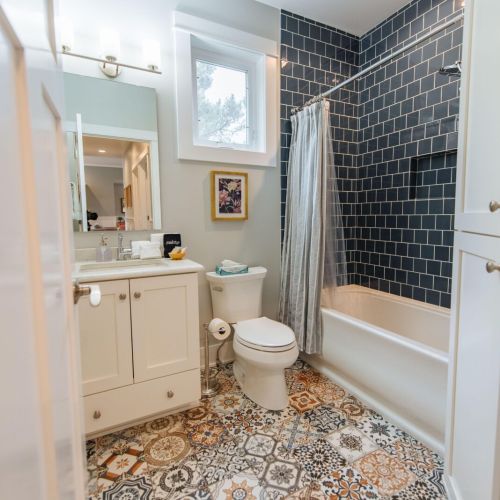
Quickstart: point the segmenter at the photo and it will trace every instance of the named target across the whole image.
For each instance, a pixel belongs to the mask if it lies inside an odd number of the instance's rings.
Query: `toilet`
[[[244,274],[221,276],[212,271],[205,274],[210,285],[212,299],[213,315],[233,324],[234,330],[233,348],[235,353],[235,361],[233,367],[234,375],[244,394],[260,406],[270,410],[282,410],[288,405],[288,393],[285,380],[284,370],[296,361],[299,353],[294,333],[289,327],[281,323],[262,316],[262,296],[263,284],[267,271],[264,267],[252,267]]]

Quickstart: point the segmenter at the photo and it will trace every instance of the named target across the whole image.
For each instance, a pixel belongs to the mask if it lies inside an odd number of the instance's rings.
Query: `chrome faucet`
[[[119,230],[118,235],[118,241],[117,256],[117,260],[121,261],[130,259],[132,255],[132,249],[130,248],[124,248],[123,245],[123,235]]]

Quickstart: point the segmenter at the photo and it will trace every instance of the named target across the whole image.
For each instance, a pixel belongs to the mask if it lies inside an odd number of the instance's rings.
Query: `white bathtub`
[[[323,322],[324,328],[323,351],[321,356],[303,356],[309,363],[356,395],[369,406],[376,410],[441,454],[444,452],[444,437],[447,381],[449,322],[450,315],[447,309],[354,285],[337,288],[334,309],[323,309]]]

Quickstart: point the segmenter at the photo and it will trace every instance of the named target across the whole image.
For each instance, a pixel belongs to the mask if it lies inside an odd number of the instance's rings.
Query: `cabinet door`
[[[180,275],[145,278],[130,280],[132,325],[134,358],[134,381],[139,382],[188,370],[199,367],[199,335],[197,274],[184,274]]]
[[[133,374],[129,291],[129,280],[99,282],[102,298],[99,307],[92,307],[89,302],[88,297],[82,297],[78,303],[83,391],[84,395],[105,391],[133,383]]]
[[[460,134],[456,197],[456,228],[460,230],[500,236],[500,158],[498,154],[497,145],[500,138],[500,100],[498,96],[498,82],[500,78],[500,65],[491,63],[498,58],[498,49],[500,45],[500,32],[498,24],[500,17],[500,2],[496,0],[467,0],[466,5],[466,18],[464,30],[463,71],[461,85]],[[490,202],[499,202],[494,204],[490,210]]]
[[[448,449],[447,471],[459,499],[498,500],[500,493],[500,428],[499,424],[500,380],[500,270],[486,270],[487,262],[500,265],[500,239],[472,234],[458,233],[455,240],[454,271],[454,316],[452,320],[452,341],[450,357],[450,386],[452,397],[449,405],[450,417],[448,428]]]

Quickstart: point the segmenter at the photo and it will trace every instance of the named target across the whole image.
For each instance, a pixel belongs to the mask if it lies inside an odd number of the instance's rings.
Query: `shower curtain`
[[[345,248],[341,214],[335,175],[329,117],[329,101],[323,100],[309,106],[292,116],[292,135],[288,171],[285,228],[282,256],[279,314],[280,321],[291,327],[295,333],[299,349],[309,354],[321,353],[322,339],[321,307],[332,307],[333,294],[336,284],[344,284],[346,277]]]

